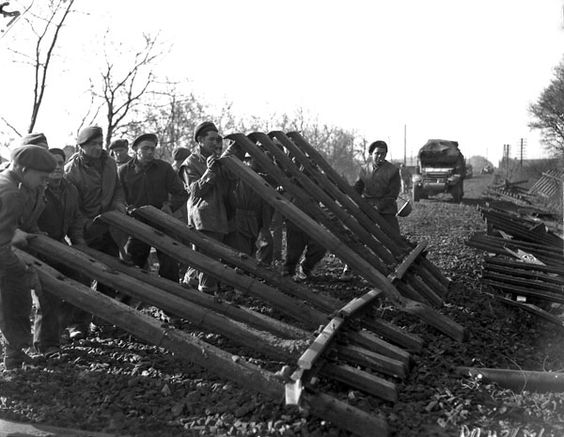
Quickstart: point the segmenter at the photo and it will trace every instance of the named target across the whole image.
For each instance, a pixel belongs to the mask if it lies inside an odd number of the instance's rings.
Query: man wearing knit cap
[[[14,253],[12,246],[25,246],[29,235],[22,224],[29,221],[26,216],[26,205],[34,195],[35,191],[46,184],[49,174],[56,168],[56,161],[48,151],[38,146],[29,145],[16,148],[12,153],[12,160],[9,168],[0,174],[0,329],[4,338],[4,365],[7,370],[19,368],[25,362],[31,362],[32,358],[23,351],[31,345],[31,327],[30,323],[31,299],[29,283],[26,279],[27,271],[26,267]]]
[[[158,143],[158,137],[154,134],[143,134],[135,139],[132,144],[132,148],[135,154],[128,163],[119,167],[118,176],[124,192],[128,208],[136,208],[147,205],[153,206],[167,213],[171,214],[184,205],[188,197],[181,180],[170,164],[154,157],[155,149]],[[132,262],[141,268],[145,267],[150,251],[150,246],[135,238],[129,237],[126,247],[126,251]],[[157,255],[159,262],[159,275],[175,282],[179,280],[178,262],[161,251],[157,249]]]
[[[123,249],[114,239],[118,234],[111,232],[106,225],[93,221],[98,215],[108,211],[116,210],[122,213],[126,213],[123,191],[122,187],[118,180],[116,163],[103,148],[103,130],[97,126],[91,126],[80,131],[77,138],[78,152],[65,164],[65,173],[67,180],[74,184],[78,191],[80,210],[85,219],[84,236],[87,246],[113,256],[125,256]],[[85,315],[80,326],[70,328],[71,338],[80,338],[89,323]],[[99,283],[98,290],[111,296],[115,296],[115,291]]]
[[[223,242],[229,231],[229,228],[225,198],[229,188],[229,182],[225,171],[220,164],[214,153],[221,138],[217,128],[214,123],[207,121],[198,125],[195,130],[194,137],[197,147],[184,162],[181,167],[182,177],[189,193],[188,206],[188,224],[209,237],[218,241]],[[212,294],[218,291],[218,284],[216,280],[200,272],[198,282],[198,290]],[[183,283],[190,285],[195,278],[196,272],[192,269],[188,269]]]
[[[39,229],[50,237],[66,245],[67,238],[74,245],[85,244],[83,230],[84,221],[79,209],[78,192],[75,186],[64,178],[64,164],[66,159],[65,152],[59,148],[50,148],[49,151],[57,161],[57,167],[50,175],[45,194],[46,203],[45,208],[38,220]],[[82,313],[79,309],[66,302],[62,302],[58,297],[46,291],[39,289],[34,291],[37,302],[38,302],[34,326],[34,346],[37,351],[47,356],[59,351],[60,341],[60,335],[66,327],[67,320],[72,320]],[[88,283],[82,276],[63,264],[51,264],[54,268],[73,279]]]
[[[110,154],[115,161],[118,166],[119,166],[128,162],[131,160],[131,156],[129,154],[129,143],[127,139],[119,139],[111,142],[109,149]]]

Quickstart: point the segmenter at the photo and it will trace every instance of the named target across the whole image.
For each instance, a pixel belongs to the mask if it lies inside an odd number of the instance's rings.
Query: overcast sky
[[[504,143],[512,144],[512,155],[517,155],[520,138],[526,139],[526,157],[544,156],[536,133],[528,130],[528,105],[536,100],[553,76],[553,69],[564,56],[563,0],[425,0],[367,1],[295,0],[275,1],[261,0],[151,1],[139,0],[76,0],[76,8],[85,13],[72,16],[61,34],[57,60],[53,63],[45,102],[35,130],[46,132],[52,146],[70,142],[89,99],[86,92],[89,78],[98,72],[104,31],[110,29],[108,40],[133,48],[140,43],[141,34],[160,32],[161,40],[172,48],[154,69],[159,76],[175,80],[189,80],[190,89],[211,105],[230,100],[237,115],[265,115],[293,111],[300,107],[325,122],[358,132],[369,140],[384,139],[390,144],[392,158],[403,158],[404,129],[407,125],[407,155],[432,138],[457,139],[465,156],[484,155],[495,163],[501,157]],[[7,47],[30,50],[23,31],[25,23],[20,20],[0,42],[2,53],[0,115],[24,131],[31,108],[32,70],[24,64],[4,61],[12,57]],[[29,5],[30,0],[11,1],[12,7]]]

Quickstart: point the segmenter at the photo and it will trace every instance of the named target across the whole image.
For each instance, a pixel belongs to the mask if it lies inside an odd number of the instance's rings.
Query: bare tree
[[[45,20],[38,16],[35,20],[25,17],[36,37],[35,50],[32,63],[34,68],[34,77],[33,102],[31,115],[28,132],[32,132],[36,123],[41,105],[45,94],[48,72],[62,27],[70,13],[74,4],[74,0],[60,0],[56,1],[50,1],[49,8],[50,10],[49,15]]]
[[[105,68],[100,74],[101,78],[100,89],[95,92],[98,97],[102,98],[105,105],[107,126],[106,147],[108,147],[115,131],[125,124],[127,114],[140,103],[140,99],[147,91],[153,83],[155,78],[151,69],[152,63],[162,54],[157,43],[159,37],[143,34],[144,43],[142,48],[135,53],[131,63],[124,62],[122,54],[118,59],[110,59],[107,50],[105,54]]]

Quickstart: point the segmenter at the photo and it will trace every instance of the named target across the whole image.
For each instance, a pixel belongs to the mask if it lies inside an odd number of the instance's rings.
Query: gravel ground
[[[414,356],[414,363],[405,382],[396,380],[399,400],[394,404],[364,395],[341,384],[320,380],[322,389],[356,407],[385,416],[392,436],[564,436],[564,394],[541,394],[508,390],[473,379],[458,377],[454,370],[458,366],[469,366],[558,371],[564,370],[564,332],[523,312],[504,306],[483,292],[492,292],[479,284],[483,254],[463,244],[473,232],[485,229],[476,207],[485,200],[480,197],[490,177],[478,177],[466,181],[466,198],[462,204],[453,204],[448,197],[419,201],[412,214],[401,221],[402,232],[410,239],[428,242],[429,258],[453,281],[442,312],[467,328],[468,339],[460,344],[415,319],[404,316],[387,305],[377,309],[383,318],[421,336],[425,341],[424,351]],[[148,436],[250,435],[263,436],[344,436],[349,434],[331,424],[241,388],[200,368],[179,361],[162,349],[137,341],[121,331],[97,333],[77,343],[65,345],[61,354],[47,360],[44,365],[0,374],[0,418],[127,435]],[[317,270],[317,277],[306,283],[316,291],[347,299],[361,295],[370,288],[359,276],[348,282],[338,281],[343,263],[328,255]],[[264,360],[218,336],[195,331],[185,324],[184,329],[211,343],[273,371],[279,370],[283,363]],[[270,310],[249,298],[243,301],[266,313]]]

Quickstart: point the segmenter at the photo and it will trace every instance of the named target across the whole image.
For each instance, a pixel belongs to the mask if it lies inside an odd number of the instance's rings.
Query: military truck
[[[430,139],[419,151],[416,172],[413,176],[412,183],[412,200],[415,202],[427,197],[441,193],[448,193],[452,195],[454,201],[458,203],[462,200],[464,192],[463,187],[463,183],[466,171],[465,164],[465,159],[458,147],[458,142],[454,141],[439,139]]]

